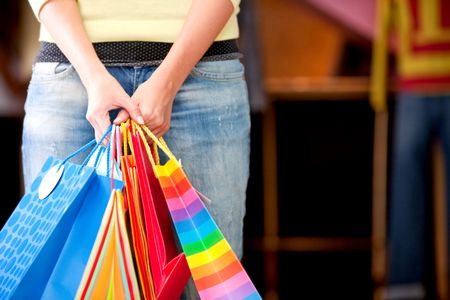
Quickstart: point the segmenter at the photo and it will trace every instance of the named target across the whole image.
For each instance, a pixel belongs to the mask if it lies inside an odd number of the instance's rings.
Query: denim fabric
[[[450,154],[450,93],[446,95],[424,95],[412,93],[401,93],[396,105],[393,136],[389,228],[389,266],[388,281],[391,288],[397,286],[402,287],[402,291],[406,291],[404,287],[413,286],[415,291],[419,290],[416,286],[426,286],[425,274],[426,243],[430,241],[431,228],[427,228],[431,214],[428,210],[430,203],[428,172],[429,151],[432,138],[437,137],[442,141],[446,162],[446,168],[448,173]],[[417,298],[407,298],[410,299],[423,299],[423,293],[417,293]],[[447,194],[450,186],[448,179],[447,184]]]
[[[171,126],[164,138],[174,154],[181,162],[186,173],[194,187],[212,201],[206,205],[238,257],[242,257],[242,243],[246,190],[249,173],[250,129],[250,116],[246,82],[244,78],[244,68],[240,61],[236,59],[222,61],[202,62],[198,63],[188,77],[174,100]],[[26,101],[22,149],[25,190],[28,190],[32,181],[48,156],[65,157],[95,137],[93,129],[85,118],[88,103],[87,94],[73,66],[62,63],[35,63]],[[132,95],[139,85],[151,76],[156,67],[108,67],[108,71],[119,81],[127,93]],[[85,157],[79,156],[72,160],[79,163]],[[191,292],[195,293],[191,285]],[[193,299],[198,296],[189,296]]]

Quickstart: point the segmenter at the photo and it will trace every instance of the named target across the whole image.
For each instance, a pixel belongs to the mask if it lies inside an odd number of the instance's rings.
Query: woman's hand
[[[50,33],[60,49],[74,66],[81,80],[87,91],[89,100],[86,117],[94,128],[97,141],[106,131],[110,124],[109,111],[118,108],[122,108],[127,111],[126,115],[133,118],[137,122],[143,124],[142,116],[137,105],[132,103],[130,98],[113,76],[109,74],[107,70],[98,57],[83,25],[78,6],[76,1],[54,1],[45,1],[44,5],[40,8],[39,16],[42,22]]]
[[[114,109],[123,108],[122,113],[129,117],[130,116],[140,124],[144,123],[141,113],[137,104],[133,103],[129,96],[113,76],[111,75],[105,70],[105,72],[98,72],[86,83],[86,87],[88,94],[88,107],[86,117],[93,127],[95,131],[95,136],[97,141],[101,138],[111,124],[110,119],[109,112]]]
[[[138,105],[139,109],[142,114],[145,125],[158,137],[162,136],[169,130],[172,110],[173,101],[179,86],[175,86],[173,82],[158,69],[157,69],[150,78],[139,86],[131,98],[134,104]],[[129,117],[126,111],[121,111],[113,123],[118,124],[124,121]]]
[[[133,102],[138,105],[142,113],[145,123],[156,136],[161,137],[169,130],[173,101],[177,92],[192,69],[213,42],[235,10],[230,0],[217,0],[213,1],[203,0],[194,0],[191,7],[182,29],[179,35],[164,60],[154,73],[146,82],[139,86],[132,97]],[[119,114],[114,123],[119,123],[125,121],[128,117],[127,113],[123,111]]]

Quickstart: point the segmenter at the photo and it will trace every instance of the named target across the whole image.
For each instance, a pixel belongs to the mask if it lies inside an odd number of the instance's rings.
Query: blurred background
[[[388,27],[394,17],[388,13],[392,2],[408,2],[419,10],[424,8],[423,3],[432,3],[442,20],[444,45],[440,51],[450,51],[450,0],[242,0],[240,16],[240,41],[249,89],[252,110],[251,167],[245,224],[245,244],[244,265],[264,299],[383,299],[389,271],[388,236],[391,180],[393,133],[398,85],[396,74],[398,41],[395,35],[388,35]],[[23,107],[33,62],[38,46],[38,25],[26,0],[2,0],[0,4],[0,122],[2,129],[2,186],[3,198],[0,219],[2,226],[23,194],[20,154]],[[424,280],[427,288],[427,299],[448,300],[448,264],[445,161],[442,147],[432,139],[425,171],[427,211],[428,215]]]

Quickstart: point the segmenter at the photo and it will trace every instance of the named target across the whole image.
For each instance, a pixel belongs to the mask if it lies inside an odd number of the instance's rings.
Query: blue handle
[[[82,164],[82,166],[86,166],[89,160],[93,154],[98,148],[111,131],[112,127],[112,125],[110,125],[108,129],[100,139],[97,143],[95,139],[91,141],[77,150],[73,153],[68,156],[61,162],[60,167],[65,164],[68,160],[81,153],[95,144],[95,146],[93,149],[86,158]]]

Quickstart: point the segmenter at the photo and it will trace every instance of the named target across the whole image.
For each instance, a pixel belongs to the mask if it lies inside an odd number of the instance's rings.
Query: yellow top
[[[78,4],[85,28],[92,42],[137,41],[174,42],[184,23],[185,18],[191,5],[192,0],[115,0],[77,0]],[[224,40],[237,38],[239,34],[237,18],[240,0],[230,0],[235,8],[232,16],[216,40]],[[48,0],[28,0],[37,18],[41,9]],[[43,24],[41,24],[39,40],[44,41],[53,42],[53,40]]]

